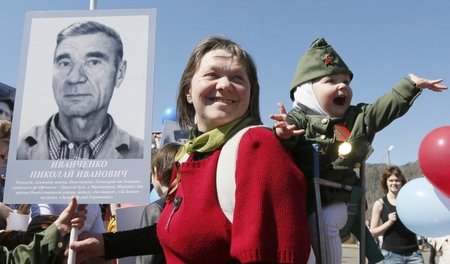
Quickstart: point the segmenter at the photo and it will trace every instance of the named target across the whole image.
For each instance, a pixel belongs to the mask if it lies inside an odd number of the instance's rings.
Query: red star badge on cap
[[[331,56],[327,54],[326,54],[323,60],[323,61],[326,67],[327,66],[332,65],[333,63],[333,59],[335,58]]]

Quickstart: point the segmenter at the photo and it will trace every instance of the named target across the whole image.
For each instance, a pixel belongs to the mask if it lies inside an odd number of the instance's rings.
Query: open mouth
[[[340,96],[336,97],[333,101],[334,104],[341,106],[345,105],[346,101],[346,96]]]

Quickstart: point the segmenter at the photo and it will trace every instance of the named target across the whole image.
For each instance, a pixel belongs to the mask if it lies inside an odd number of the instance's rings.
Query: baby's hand
[[[409,78],[415,83],[417,87],[422,89],[426,89],[426,88],[436,92],[441,92],[448,89],[448,87],[440,84],[443,80],[443,79],[430,80],[419,77],[411,73],[410,72],[409,77]]]
[[[296,125],[290,125],[287,121],[287,113],[285,108],[283,104],[282,103],[278,103],[280,114],[274,114],[270,115],[270,118],[276,121],[277,121],[274,125],[277,136],[281,139],[288,139],[292,137],[293,136],[300,136],[304,134],[306,130],[302,129],[297,129]]]

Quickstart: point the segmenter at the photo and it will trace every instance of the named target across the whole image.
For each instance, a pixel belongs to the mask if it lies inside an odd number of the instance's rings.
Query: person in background
[[[161,198],[165,197],[165,196],[170,184],[170,178],[172,170],[175,160],[175,156],[181,145],[177,143],[168,143],[161,148],[155,151],[152,157],[152,173],[151,182],[158,194]]]
[[[436,247],[435,249],[436,244],[435,243],[431,244],[433,242],[432,239],[427,239],[426,245],[428,246],[429,252],[429,264],[436,264],[436,260],[435,259],[437,254]]]
[[[2,167],[6,162],[8,156],[9,150],[9,145],[11,133],[11,122],[7,120],[0,119],[0,167]],[[6,205],[1,202],[0,205],[0,230],[6,229],[6,219],[10,213],[14,210],[7,205]],[[3,193],[4,183],[5,179],[2,173],[0,180],[0,201],[3,201]]]
[[[19,207],[18,213],[31,215],[31,220],[27,227],[26,231],[14,230],[4,230],[0,234],[0,245],[12,250],[18,246],[24,244],[29,244],[33,239],[35,234],[46,230],[59,216],[66,208],[66,206],[62,204],[33,204],[31,205],[23,205]],[[80,230],[80,232],[86,231],[99,232],[104,232],[105,228],[102,220],[100,208],[98,204],[89,204],[85,206],[88,212],[86,213],[83,226]],[[104,260],[99,260],[91,259],[89,263],[102,263]],[[59,257],[59,261],[63,261],[64,256],[60,253]],[[22,206],[27,208],[19,212],[19,211]]]
[[[77,200],[74,196],[71,201],[64,211],[60,215],[45,231],[35,234],[32,242],[27,245],[20,245],[9,251],[6,247],[0,247],[0,263],[11,264],[34,263],[47,263],[45,264],[59,263],[59,256],[63,254],[67,243],[64,239],[69,235],[72,227],[79,228],[83,228],[86,212],[85,205],[77,205]]]
[[[29,236],[21,232],[15,231],[6,230],[7,224],[7,220],[9,213],[13,212],[13,208],[10,207],[11,205],[0,203],[0,246],[4,246],[8,245],[12,242],[15,246],[9,248],[14,248],[16,245],[16,241],[26,239],[27,245],[32,239],[32,235]],[[7,120],[0,119],[0,167],[6,164],[9,151],[9,147],[11,132],[11,122]],[[1,198],[3,201],[3,189],[5,180],[4,175],[2,175],[1,182]]]
[[[279,103],[280,113],[270,116],[275,122],[275,132],[284,145],[292,151],[298,165],[306,175],[313,175],[313,168],[312,151],[305,153],[302,146],[316,144],[319,155],[320,178],[340,184],[355,186],[361,185],[354,169],[359,167],[369,156],[373,151],[371,145],[376,133],[407,112],[415,100],[424,89],[440,92],[448,88],[440,84],[442,80],[429,80],[418,77],[412,74],[402,80],[394,89],[371,104],[362,103],[355,105],[351,105],[353,94],[350,84],[354,74],[332,46],[328,44],[324,38],[317,38],[299,60],[290,89],[290,97],[293,101],[294,109],[287,113],[283,105]],[[353,193],[342,188],[333,188],[321,185],[320,189],[325,237],[325,248],[324,253],[328,264],[341,263],[342,251],[340,232],[346,225],[352,226],[355,218],[348,218],[347,205]],[[309,221],[311,229],[311,241],[316,257],[318,253],[316,218],[314,206],[314,188],[312,177],[308,177],[308,210],[310,214]],[[375,262],[382,258],[376,245],[370,236],[366,234],[366,245],[373,245],[366,248],[366,256],[370,257]]]
[[[446,264],[450,263],[450,235],[448,236],[432,238],[427,238],[429,243],[430,247],[432,247],[434,251],[433,255],[430,248],[430,258],[429,263],[431,264],[435,264],[435,259],[436,253],[440,251],[441,252],[441,256],[439,258],[439,264]]]
[[[3,224],[0,224],[0,230],[2,230],[6,228],[6,220],[8,217],[10,212],[13,212],[13,209],[12,209],[8,206],[1,202],[0,203],[0,222]]]
[[[55,221],[44,231],[35,235],[33,241],[28,245],[19,245],[10,251],[7,247],[0,246],[0,263],[12,264],[17,263],[53,263],[58,260],[65,249],[65,244],[63,238],[70,233],[71,227],[82,228],[87,215],[86,205],[77,205],[77,201],[74,196],[70,203]],[[9,142],[11,131],[11,123],[6,120],[0,120],[0,166],[5,160],[8,155],[9,149]],[[13,210],[1,203],[1,219],[7,218],[7,214]]]
[[[6,166],[8,157],[11,132],[11,126],[12,126],[10,121],[2,119],[0,119],[0,202],[3,202],[5,179]]]
[[[13,117],[14,103],[12,99],[8,98],[4,98],[0,97],[0,120],[6,120],[11,122]]]
[[[101,212],[100,205],[98,204],[88,204],[86,208],[89,212],[86,216],[86,218],[83,229],[79,230],[82,232],[85,231],[100,232],[104,232],[105,230]],[[51,219],[55,219],[65,210],[65,205],[61,204],[32,204],[30,211],[32,222],[34,218],[45,217]]]
[[[175,162],[175,157],[181,145],[177,143],[170,143],[165,145],[160,149],[157,150],[152,156],[152,172],[151,181],[158,194],[161,198],[158,200],[145,206],[141,220],[141,227],[150,226],[158,222],[161,213],[166,201],[165,197],[170,184],[171,171]],[[162,264],[166,262],[163,254],[156,254],[137,257],[136,264]]]
[[[11,132],[11,122],[7,120],[4,120],[0,119],[0,163],[2,164],[7,160],[9,151],[9,147]]]
[[[4,120],[12,122],[14,109],[15,91],[16,89],[10,86],[0,82],[0,120]],[[3,198],[5,179],[6,175],[7,163],[7,154],[2,156],[3,162],[0,166],[0,202],[3,202]],[[6,144],[5,139],[3,136],[2,148],[5,144],[9,147],[9,135]],[[9,130],[11,127],[11,123],[9,123]],[[14,206],[13,204],[8,206]]]
[[[306,263],[310,249],[306,208],[306,180],[289,153],[281,144],[270,129],[250,126],[261,124],[259,109],[259,86],[255,64],[250,55],[236,43],[225,38],[213,36],[203,39],[194,49],[181,78],[177,101],[178,122],[181,129],[191,128],[188,142],[182,147],[176,157],[176,164],[172,171],[172,181],[166,197],[166,204],[157,224],[140,229],[122,232],[102,234],[80,234],[80,240],[72,243],[71,248],[76,251],[80,262],[87,256],[103,256],[108,259],[126,256],[159,253],[163,250],[167,263]],[[242,136],[238,149],[236,164],[234,179],[236,183],[234,209],[231,222],[225,215],[217,199],[216,172],[222,147],[231,137],[244,128],[248,128]]]
[[[398,217],[396,209],[397,196],[401,188],[406,184],[407,180],[398,166],[389,166],[384,171],[380,179],[381,186],[386,195],[376,201],[373,206],[370,231],[375,236],[383,235],[382,252],[384,259],[383,263],[388,264],[415,264],[424,263],[422,254],[418,246],[417,235],[407,229]]]
[[[27,232],[32,234],[43,231],[54,222],[64,210],[65,206],[62,204],[32,204],[30,209],[31,221],[28,227]],[[84,226],[80,229],[80,233],[85,231],[96,232],[102,233],[106,231],[103,221],[100,206],[99,204],[86,204],[87,214],[85,215]],[[103,264],[110,263],[105,261],[102,259],[96,258],[92,258],[85,262],[85,264]]]

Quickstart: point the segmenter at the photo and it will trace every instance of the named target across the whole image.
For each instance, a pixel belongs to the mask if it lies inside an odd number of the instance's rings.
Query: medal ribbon
[[[339,123],[339,124],[334,125],[334,133],[337,140],[340,141],[344,142],[347,141],[350,136],[351,132],[347,129],[343,123]]]

